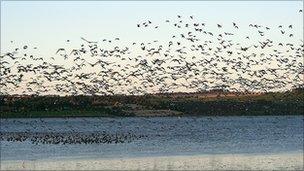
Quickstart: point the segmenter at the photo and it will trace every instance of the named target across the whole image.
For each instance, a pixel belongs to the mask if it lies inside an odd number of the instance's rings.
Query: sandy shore
[[[87,159],[83,160],[79,159],[71,160],[72,159],[49,160],[23,161],[1,161],[1,170],[236,170],[234,169],[241,170],[303,170],[303,153],[297,153],[293,154],[286,154],[264,155],[211,155],[189,156],[152,157],[129,158],[113,159]]]

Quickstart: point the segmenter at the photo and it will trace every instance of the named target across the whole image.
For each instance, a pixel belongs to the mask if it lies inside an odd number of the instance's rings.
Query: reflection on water
[[[68,119],[60,118],[36,119],[1,119],[1,132],[3,135],[12,132],[17,133],[30,133],[31,135],[56,134],[68,135],[72,137],[76,134],[87,135],[89,134],[108,133],[112,135],[129,134],[140,137],[131,141],[123,143],[63,144],[45,144],[39,143],[35,144],[28,140],[21,142],[12,142],[5,139],[1,141],[1,160],[37,159],[56,158],[84,158],[101,157],[103,158],[116,157],[159,156],[166,155],[183,155],[204,154],[251,153],[267,153],[296,152],[303,151],[303,116],[253,116],[247,117],[233,116],[231,117],[159,117],[147,118],[139,117],[117,118],[72,118]]]

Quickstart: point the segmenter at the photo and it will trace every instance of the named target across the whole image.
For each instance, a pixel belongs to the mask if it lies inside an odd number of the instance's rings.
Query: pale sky
[[[170,38],[169,34],[172,30],[163,26],[166,19],[174,19],[178,14],[184,16],[194,15],[196,20],[202,22],[206,22],[210,26],[214,26],[218,23],[231,26],[231,22],[235,22],[241,26],[247,26],[251,23],[273,26],[293,24],[295,35],[301,39],[303,36],[303,16],[299,15],[298,11],[303,5],[303,1],[253,1],[249,2],[233,1],[218,1],[214,2],[204,1],[168,1],[164,2],[158,1],[147,1],[143,2],[133,1],[113,1],[115,2],[103,1],[100,2],[94,1],[87,2],[83,1],[67,1],[63,2],[57,1],[1,1],[1,49],[6,50],[10,44],[11,40],[21,44],[31,44],[38,47],[43,54],[53,53],[59,47],[64,44],[66,39],[70,39],[72,44],[79,45],[81,36],[94,40],[101,40],[105,38],[111,39],[116,37],[120,37],[121,41],[132,41],[139,42],[143,40],[166,39]],[[162,26],[157,32],[149,30],[140,31],[135,24],[148,19]]]
[[[132,46],[133,41],[137,44],[151,42],[158,39],[159,44],[166,45],[172,39],[172,35],[178,35],[189,32],[186,28],[178,29],[172,25],[180,20],[184,22],[201,23],[205,23],[207,30],[217,35],[224,32],[231,32],[235,34],[231,38],[234,43],[240,43],[242,47],[247,46],[251,46],[267,39],[273,40],[277,46],[278,42],[288,43],[292,43],[298,46],[303,40],[303,14],[298,11],[303,8],[303,1],[198,1],[103,1],[66,1],[62,2],[58,1],[1,1],[1,54],[12,51],[18,46],[21,50],[24,45],[29,46],[27,52],[31,51],[32,54],[48,59],[55,56],[57,49],[62,47],[68,50],[80,48],[80,46],[83,42],[80,37],[83,37],[89,40],[98,41],[99,48],[107,48],[118,46],[122,48],[130,46],[131,56],[135,57],[140,55],[145,56],[139,46]],[[248,24],[256,24],[271,28],[263,38],[257,33],[257,29],[250,28]],[[67,65],[74,61],[68,61],[57,55],[52,63]],[[152,21],[152,26],[147,28],[137,27],[138,23],[146,22],[148,20]],[[272,49],[268,48],[258,52],[254,49],[246,53],[272,53]],[[216,40],[217,36],[210,38],[200,37],[200,41],[211,40]],[[266,65],[255,66],[255,69],[264,68],[273,64],[264,64]],[[232,26],[232,22],[236,22],[240,29],[236,29]],[[112,39],[111,44],[103,42],[102,39]],[[95,70],[89,67],[88,72],[98,72],[100,68]],[[184,42],[183,45],[190,47],[192,42]],[[189,58],[198,54],[187,53]],[[223,25],[222,29],[217,28],[217,24]],[[284,30],[286,34],[282,35],[280,30]],[[177,19],[177,15],[182,15],[181,19]],[[194,16],[194,20],[190,20],[189,16]],[[170,20],[170,24],[166,23],[165,20]],[[250,40],[244,38],[250,35]],[[114,38],[121,38],[116,42]],[[288,34],[293,34],[293,37],[289,37]],[[287,27],[292,24],[292,29]],[[283,28],[277,28],[281,24]],[[291,54],[287,53],[283,54],[287,56]],[[153,28],[156,26],[160,27],[157,29]],[[65,41],[70,39],[70,43]],[[33,47],[38,47],[34,51]],[[236,46],[233,48],[240,48]]]

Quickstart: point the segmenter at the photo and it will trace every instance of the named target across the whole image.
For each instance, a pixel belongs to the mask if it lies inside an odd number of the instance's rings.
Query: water
[[[100,132],[105,131],[112,134],[121,133],[131,133],[137,135],[145,135],[144,137],[135,140],[129,143],[93,144],[32,144],[31,141],[17,142],[9,142],[5,140],[1,141],[1,160],[22,160],[73,158],[107,158],[128,157],[151,156],[190,155],[219,154],[245,154],[268,153],[280,153],[303,152],[303,130],[304,116],[252,116],[248,117],[240,116],[232,116],[230,117],[156,117],[146,118],[140,117],[118,118],[71,118],[67,119],[59,118],[35,119],[1,119],[1,132],[19,132],[46,133],[50,132],[71,133],[75,132],[88,133]]]

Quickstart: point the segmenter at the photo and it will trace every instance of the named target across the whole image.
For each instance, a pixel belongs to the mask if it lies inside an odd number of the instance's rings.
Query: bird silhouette
[[[217,29],[213,29],[211,24],[207,22],[202,23],[198,18],[193,16],[185,17],[178,15],[176,20],[165,20],[166,27],[170,27],[175,31],[167,33],[168,40],[145,40],[141,42],[130,40],[129,44],[124,44],[121,37],[116,37],[103,39],[100,43],[80,37],[80,45],[70,48],[70,39],[64,39],[67,46],[63,46],[57,49],[54,55],[40,57],[37,53],[39,49],[30,45],[18,46],[11,40],[12,49],[0,55],[0,68],[1,82],[0,87],[3,92],[11,93],[15,89],[22,89],[22,93],[39,94],[47,94],[53,92],[60,94],[108,95],[124,93],[129,94],[163,93],[176,91],[183,89],[191,91],[219,89],[244,92],[249,92],[253,91],[264,92],[287,89],[287,87],[302,86],[303,66],[303,40],[298,41],[296,33],[290,32],[296,29],[297,25],[261,25],[254,23],[244,26],[237,22],[232,22],[232,29],[225,25],[216,24]],[[163,28],[161,24],[147,19],[133,27],[140,31],[158,33]],[[290,37],[284,43],[279,39],[284,37]],[[271,37],[272,31],[275,36]],[[244,35],[245,30],[248,34]]]

